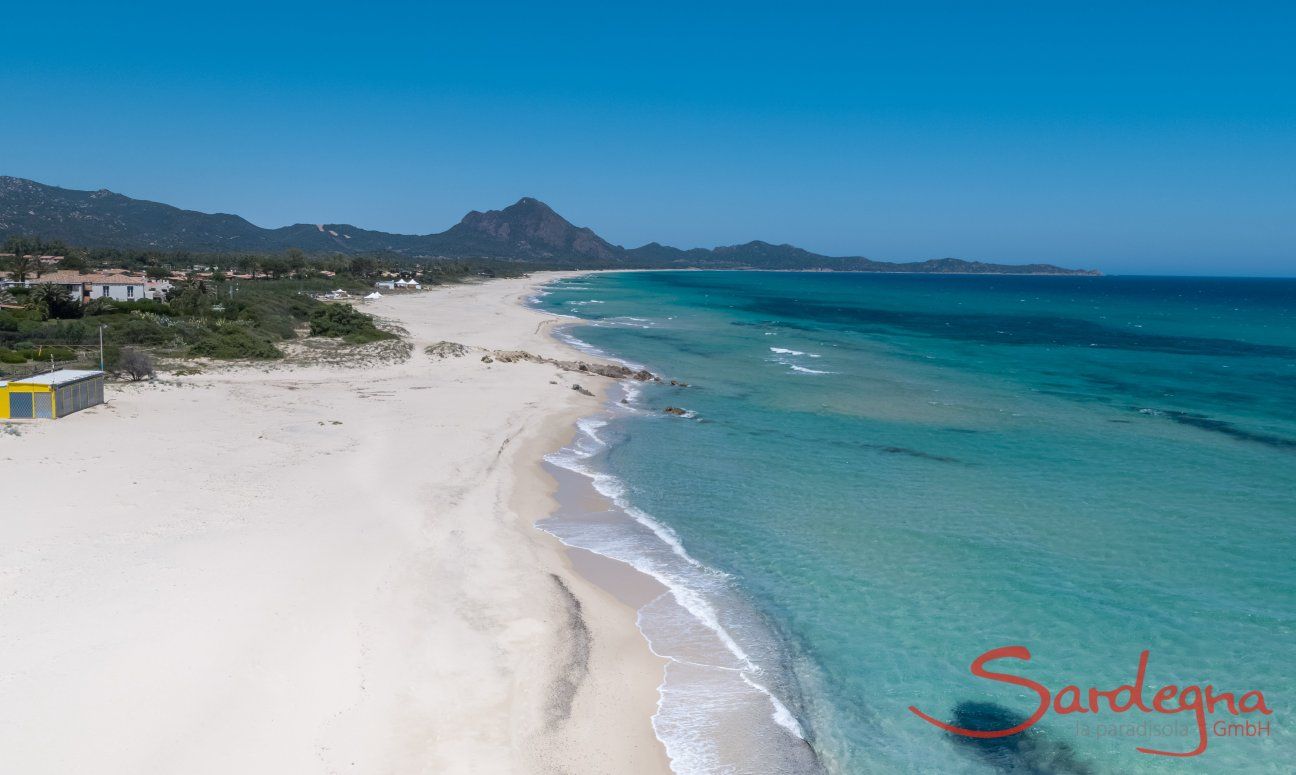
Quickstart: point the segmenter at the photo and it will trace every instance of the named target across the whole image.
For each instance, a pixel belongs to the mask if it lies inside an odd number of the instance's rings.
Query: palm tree
[[[21,283],[25,281],[32,268],[32,260],[30,256],[23,254],[15,254],[15,256],[10,262],[13,279]]]
[[[36,249],[35,241],[31,238],[17,235],[11,235],[4,241],[4,251],[13,254],[14,258],[9,262],[14,279],[20,282],[25,281],[32,270],[31,255]]]
[[[35,287],[28,297],[27,306],[39,312],[43,319],[79,316],[79,306],[71,298],[67,289],[62,286],[49,283],[45,283]]]

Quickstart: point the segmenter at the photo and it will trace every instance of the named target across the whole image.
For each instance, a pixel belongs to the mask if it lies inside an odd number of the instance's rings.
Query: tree
[[[82,311],[78,300],[73,299],[66,288],[60,285],[46,283],[37,286],[32,290],[27,300],[27,306],[40,314],[43,319],[66,319],[80,317]]]
[[[261,261],[261,267],[264,272],[270,275],[273,279],[277,279],[289,271],[288,261],[284,258],[277,256],[269,256]]]
[[[200,282],[186,282],[173,287],[169,295],[169,305],[173,310],[182,315],[192,317],[198,317],[206,315],[214,302],[214,297],[208,294],[205,284]]]
[[[84,251],[69,251],[59,263],[59,269],[66,270],[84,272],[88,269],[88,265]]]
[[[171,270],[166,267],[155,265],[145,268],[145,274],[149,279],[160,280],[169,278],[171,274]]]
[[[363,256],[356,256],[351,259],[350,266],[350,273],[357,277],[364,278],[369,276],[375,272],[378,268],[377,261],[371,257]]]
[[[6,240],[4,244],[4,252],[12,253],[17,258],[32,254],[36,252],[36,240],[30,237],[19,235],[11,235]]]
[[[117,364],[118,371],[123,374],[131,381],[139,381],[152,378],[156,375],[152,359],[147,353],[131,348],[122,348]]]
[[[24,276],[33,271],[38,278],[43,271],[43,267],[40,263],[38,256],[44,254],[66,256],[69,252],[68,248],[60,241],[45,241],[39,238],[20,235],[11,235],[4,242],[4,252],[14,253],[15,263],[22,264]],[[30,262],[24,262],[24,258],[30,258]]]
[[[10,260],[10,266],[13,279],[19,282],[24,282],[32,270],[32,261],[31,257],[25,254],[16,254],[14,258]]]

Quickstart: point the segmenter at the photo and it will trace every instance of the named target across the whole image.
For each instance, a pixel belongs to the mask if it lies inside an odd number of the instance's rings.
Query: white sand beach
[[[670,771],[651,725],[662,668],[634,626],[635,611],[575,570],[563,546],[531,524],[550,511],[553,484],[540,468],[541,456],[570,439],[574,420],[600,404],[570,386],[609,387],[612,381],[536,363],[483,363],[479,354],[438,359],[422,351],[437,340],[572,358],[546,331],[554,319],[517,303],[538,279],[493,281],[383,299],[364,309],[407,328],[415,351],[407,361],[369,367],[297,366],[222,368],[143,385],[109,385],[108,403],[61,420],[22,422],[19,436],[0,435],[0,479],[6,484],[0,536],[0,770],[18,773],[629,773]]]

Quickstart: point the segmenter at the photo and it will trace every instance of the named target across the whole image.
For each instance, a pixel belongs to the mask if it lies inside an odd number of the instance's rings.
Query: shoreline
[[[602,455],[618,445],[621,425],[631,414],[661,419],[659,414],[639,401],[640,389],[626,387],[626,403],[601,396],[601,408],[578,419],[574,439],[546,457],[546,468],[558,484],[554,514],[536,526],[563,542],[578,571],[637,610],[636,628],[654,655],[665,663],[653,727],[672,764],[685,772],[717,770],[785,772],[820,772],[823,764],[805,738],[801,723],[769,683],[779,669],[781,644],[723,572],[707,567],[690,556],[673,529],[630,503],[627,484],[601,466]],[[564,333],[561,340],[591,357],[637,369],[645,367]],[[736,640],[732,628],[737,625],[745,634]],[[584,319],[575,318],[563,325],[580,325]]]
[[[589,579],[601,572],[532,523],[552,513],[556,485],[543,470],[542,458],[571,439],[576,420],[598,410],[607,380],[533,363],[486,363],[476,356],[438,358],[423,349],[439,341],[567,358],[575,352],[547,334],[558,319],[520,304],[532,286],[578,271],[450,287],[382,299],[363,308],[402,325],[413,348],[409,358],[359,366],[272,364],[218,367],[144,384],[112,384],[105,403],[62,420],[21,423],[20,435],[0,438],[0,464],[14,480],[51,497],[8,514],[0,529],[0,745],[10,766],[30,773],[176,771],[190,772],[433,771],[606,772],[669,773],[665,749],[651,728],[662,667],[637,629],[635,609]],[[592,398],[570,388],[578,381],[597,394]]]
[[[651,725],[659,700],[659,689],[666,660],[654,654],[636,623],[638,604],[645,588],[657,582],[624,563],[566,544],[539,525],[565,506],[559,495],[564,485],[545,458],[569,445],[578,433],[577,422],[591,414],[589,407],[583,406],[573,410],[549,415],[544,419],[545,431],[527,447],[520,447],[516,454],[520,461],[513,500],[520,523],[551,552],[560,566],[558,573],[580,604],[582,614],[589,605],[607,610],[594,626],[593,639],[613,644],[607,655],[603,669],[611,674],[625,671],[626,685],[618,691],[632,693],[636,704],[647,707],[641,719],[652,739],[641,765],[621,762],[618,771],[673,773],[663,742],[654,735]],[[519,307],[547,318],[538,326],[557,345],[579,359],[591,356],[553,337],[553,328],[568,322],[529,307],[526,299],[539,285],[565,276],[581,276],[586,272],[554,273],[531,285],[513,300]],[[594,772],[606,767],[606,760],[574,746],[563,750],[563,772],[577,762],[588,765]],[[604,378],[595,384],[582,384],[593,391],[594,412],[600,411],[615,383]],[[592,665],[585,680],[599,680],[597,665]],[[591,706],[585,713],[597,720],[603,709]]]

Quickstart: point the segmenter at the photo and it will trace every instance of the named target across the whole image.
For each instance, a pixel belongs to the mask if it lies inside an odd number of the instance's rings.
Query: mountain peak
[[[522,197],[515,203],[499,210],[469,212],[448,234],[461,238],[494,242],[527,252],[537,253],[543,257],[573,254],[609,261],[617,257],[617,250],[588,228],[576,227],[543,202],[532,197]]]

